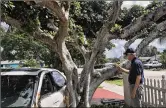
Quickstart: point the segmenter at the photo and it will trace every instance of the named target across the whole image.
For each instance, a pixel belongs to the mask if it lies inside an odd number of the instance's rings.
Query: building
[[[7,61],[1,61],[1,68],[18,68],[21,62],[22,61],[16,60],[12,60],[14,61],[5,60]]]

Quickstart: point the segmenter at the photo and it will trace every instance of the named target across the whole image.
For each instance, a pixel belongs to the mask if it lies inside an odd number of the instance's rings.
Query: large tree
[[[85,43],[80,41],[80,37],[85,36],[84,30],[80,26],[81,24],[72,20],[73,18],[69,17],[71,12],[69,12],[71,4],[75,3],[74,6],[78,8],[73,9],[73,11],[79,9],[78,2],[60,1],[54,1],[56,0],[49,1],[43,0],[34,2],[26,0],[26,2],[17,1],[13,2],[4,2],[2,5],[2,20],[8,24],[17,27],[20,31],[24,32],[38,40],[39,40],[50,47],[52,51],[56,52],[62,63],[63,69],[68,81],[67,84],[67,88],[69,92],[70,101],[72,107],[80,106],[82,105],[88,107],[91,105],[89,103],[92,97],[94,92],[98,86],[102,82],[110,77],[116,75],[117,69],[113,67],[108,67],[101,69],[94,69],[94,67],[96,60],[103,52],[111,39],[115,39],[119,38],[124,39],[131,39],[126,46],[129,46],[136,39],[141,37],[145,37],[141,43],[138,47],[137,52],[138,54],[142,51],[143,47],[148,45],[151,41],[159,37],[164,36],[166,29],[166,22],[165,18],[166,14],[166,4],[164,3],[152,11],[150,11],[137,18],[133,19],[131,23],[124,27],[120,27],[116,22],[120,13],[122,1],[115,1],[110,3],[107,10],[106,15],[104,21],[99,28],[95,27],[94,31],[90,31],[96,38],[89,42],[92,45],[90,49]],[[81,75],[80,79],[78,79],[78,73],[76,64],[72,58],[70,53],[66,45],[73,44],[80,51],[83,56],[84,60],[84,66]]]

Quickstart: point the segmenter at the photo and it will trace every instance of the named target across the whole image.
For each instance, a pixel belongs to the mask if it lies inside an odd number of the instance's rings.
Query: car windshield
[[[27,76],[1,76],[1,103],[2,107],[25,107],[30,106],[33,95],[33,91],[35,83],[35,76],[31,76],[25,75]]]

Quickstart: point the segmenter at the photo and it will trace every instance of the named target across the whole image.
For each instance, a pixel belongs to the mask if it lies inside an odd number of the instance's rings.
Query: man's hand
[[[117,71],[121,71],[121,69],[120,65],[115,63],[114,66],[119,70]]]
[[[120,73],[125,72],[125,73],[129,73],[129,70],[123,68],[118,64],[115,63],[114,65],[118,70]]]
[[[136,95],[136,91],[134,89],[131,94],[131,98],[134,99]]]

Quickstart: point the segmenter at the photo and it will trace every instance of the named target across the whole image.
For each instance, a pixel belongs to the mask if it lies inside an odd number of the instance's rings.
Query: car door
[[[50,75],[52,83],[53,84],[54,92],[51,96],[53,100],[57,100],[54,102],[54,107],[65,107],[66,106],[64,102],[64,98],[65,94],[64,95],[66,86],[66,79],[62,76],[64,75],[60,74],[58,71],[54,71],[50,73],[51,77]]]
[[[44,75],[43,78],[42,84],[40,92],[41,98],[40,96],[39,106],[42,107],[52,107],[53,105],[53,100],[51,99],[51,95],[53,92],[53,87],[50,79],[48,75],[48,73]]]
[[[41,89],[41,96],[40,103],[40,107],[65,107],[65,105],[63,101],[64,100],[63,89],[63,88],[59,90],[57,88],[54,83],[53,78],[50,73],[47,73],[44,77],[43,79],[43,83]]]

